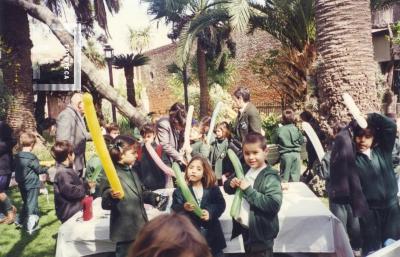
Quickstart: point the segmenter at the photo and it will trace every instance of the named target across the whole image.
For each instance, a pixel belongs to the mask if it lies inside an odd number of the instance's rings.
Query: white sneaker
[[[37,215],[29,215],[27,225],[27,231],[29,235],[30,233],[30,235],[39,228],[38,224],[39,216]]]

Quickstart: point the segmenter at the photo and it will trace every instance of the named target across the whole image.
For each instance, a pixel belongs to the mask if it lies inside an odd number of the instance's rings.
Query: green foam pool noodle
[[[236,219],[239,217],[241,205],[243,193],[240,189],[237,189],[235,193],[234,199],[232,203],[232,205],[230,211],[230,216],[235,219]]]
[[[244,178],[244,174],[242,166],[240,161],[236,154],[230,149],[228,149],[227,154],[234,168],[236,176],[239,180]],[[231,217],[235,218],[235,219],[239,216],[243,194],[242,190],[238,188],[235,193],[234,199],[231,208],[230,213]]]
[[[194,213],[199,217],[201,217],[202,213],[202,211],[200,207],[199,207],[190,190],[183,176],[179,166],[177,163],[173,163],[172,168],[175,174],[177,184],[183,195],[184,199],[188,202],[195,205]]]

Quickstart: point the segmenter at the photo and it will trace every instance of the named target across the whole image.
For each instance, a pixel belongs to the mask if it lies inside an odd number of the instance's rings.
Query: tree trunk
[[[126,80],[127,98],[128,102],[134,106],[135,107],[137,107],[137,105],[135,97],[135,93],[134,76],[134,72],[133,67],[126,67],[125,69],[124,67],[124,72]]]
[[[373,53],[371,29],[371,13],[368,0],[316,0],[316,6],[317,42],[317,50],[320,56],[319,65],[317,74],[318,94],[322,124],[325,130],[334,125],[336,121],[345,120],[349,120],[348,112],[343,103],[342,94],[347,91],[352,97],[363,113],[379,110],[379,105],[375,83],[375,73],[376,69],[373,57]]]
[[[117,107],[123,115],[127,117],[139,127],[145,123],[145,118],[130,104],[129,104],[125,98],[118,94],[116,90],[110,87],[108,83],[101,77],[103,77],[96,66],[88,59],[86,55],[82,55],[81,60],[81,65],[83,72],[85,72],[92,81],[96,82],[95,86],[99,93]],[[68,48],[69,52],[72,57],[74,53],[73,48],[73,37],[68,32],[56,16],[46,7],[42,5],[34,4],[26,0],[0,0],[0,2],[4,2],[9,3],[15,6],[21,7],[28,12],[28,14],[46,24],[61,43]],[[57,30],[53,29],[57,27]]]
[[[188,77],[187,66],[186,63],[183,67],[182,71],[183,79],[182,77],[183,81],[184,93],[184,97],[185,107],[186,111],[188,111],[189,105],[189,101],[188,88],[189,84]]]
[[[209,115],[209,106],[210,100],[208,83],[207,78],[207,74],[206,57],[205,53],[201,46],[201,45],[198,39],[197,46],[197,56],[198,72],[198,76],[200,87],[200,117],[203,117]]]
[[[34,113],[34,96],[32,82],[32,72],[31,53],[32,43],[30,37],[28,15],[22,8],[3,2],[0,6],[2,13],[0,22],[1,26],[1,34],[5,45],[10,51],[3,51],[3,58],[6,64],[3,68],[4,82],[12,95],[8,106],[6,118],[7,123],[15,130],[29,130],[36,131],[36,123]]]

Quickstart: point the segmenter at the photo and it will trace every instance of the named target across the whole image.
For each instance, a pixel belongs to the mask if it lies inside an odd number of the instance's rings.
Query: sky
[[[149,48],[144,50],[156,48],[170,43],[171,41],[166,37],[170,29],[162,22],[152,21],[152,17],[147,14],[147,5],[137,0],[121,0],[121,6],[120,11],[116,14],[112,15],[108,12],[108,26],[111,36],[109,43],[114,49],[115,54],[127,53],[131,52],[128,41],[128,27],[135,29],[142,29],[150,25],[151,27],[151,36]],[[38,21],[33,21],[31,24],[31,38],[34,46],[32,49],[32,55],[33,62],[39,61],[41,63],[46,62],[46,59],[50,60],[63,55],[65,51],[61,44],[58,41],[49,31],[45,25]],[[66,24],[73,22],[74,20],[72,13],[67,11],[65,16],[59,18]]]

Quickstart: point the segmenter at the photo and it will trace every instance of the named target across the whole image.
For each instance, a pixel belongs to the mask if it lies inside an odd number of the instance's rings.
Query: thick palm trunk
[[[348,120],[347,111],[343,104],[342,94],[347,91],[353,98],[363,113],[379,110],[379,106],[375,84],[375,63],[373,57],[373,52],[371,30],[371,14],[368,0],[316,0],[316,6],[317,40],[317,50],[320,56],[317,76],[319,101],[320,103],[320,112],[322,119],[326,121],[324,125],[331,126],[337,121],[342,120]]]
[[[128,68],[124,68],[124,72],[126,80],[127,98],[128,102],[134,106],[135,107],[137,107],[137,105],[135,97],[134,75],[133,67],[126,67]]]
[[[145,123],[145,118],[130,104],[129,104],[125,98],[118,94],[116,90],[110,87],[109,83],[106,82],[96,66],[84,55],[81,56],[81,65],[83,72],[87,74],[90,79],[95,82],[94,86],[102,96],[108,100],[118,108],[120,112],[134,122],[139,127]],[[70,55],[73,57],[74,52],[73,49],[73,37],[68,32],[56,16],[45,6],[34,4],[26,0],[0,0],[0,2],[4,2],[9,3],[15,6],[22,7],[28,14],[46,24],[57,38],[64,46],[68,47]],[[52,28],[58,28],[56,30]]]
[[[6,3],[0,3],[0,8],[3,8],[0,22],[1,26],[1,33],[5,46],[11,51],[3,51],[2,57],[6,64],[3,68],[4,82],[12,96],[7,111],[6,119],[8,123],[14,130],[27,129],[36,131],[36,124],[34,114],[34,98],[32,82],[32,72],[31,53],[32,43],[30,39],[29,23],[27,14],[22,8]]]
[[[206,57],[205,53],[201,46],[200,42],[198,40],[197,45],[197,53],[198,75],[200,87],[200,117],[203,117],[209,115],[209,105],[210,101],[209,90],[207,79],[207,74]]]

